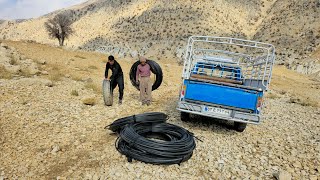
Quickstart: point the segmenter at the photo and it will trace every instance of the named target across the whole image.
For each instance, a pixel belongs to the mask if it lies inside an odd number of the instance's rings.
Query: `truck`
[[[271,44],[254,41],[228,37],[198,36],[191,36],[188,40],[184,58],[182,77],[182,82],[177,109],[180,113],[182,121],[188,121],[194,115],[206,116],[213,120],[217,119],[229,121],[233,121],[235,130],[240,132],[244,131],[248,124],[259,124],[262,122],[263,98],[270,84],[272,75],[272,70],[275,60],[275,47]]]

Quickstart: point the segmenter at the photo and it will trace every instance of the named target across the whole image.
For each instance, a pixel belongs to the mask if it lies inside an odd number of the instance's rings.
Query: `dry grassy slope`
[[[270,9],[269,14],[263,21],[254,37],[256,39],[269,42],[273,44],[277,47],[277,51],[278,59],[285,60],[292,60],[310,55],[310,52],[313,52],[320,43],[320,2],[317,0],[292,0],[288,1],[276,1]]]
[[[61,72],[63,78],[65,74],[70,74],[72,79],[77,80],[92,78],[96,90],[100,93],[101,80],[103,76],[105,66],[106,56],[99,53],[95,53],[76,51],[69,51],[59,48],[55,48],[45,45],[33,43],[22,42],[4,41],[7,44],[15,48],[25,56],[36,61],[45,60],[47,61],[47,66],[45,70],[49,70],[49,76],[56,71]],[[320,82],[314,81],[307,76],[296,73],[287,69],[283,66],[275,66],[273,70],[273,75],[271,85],[271,94],[284,94],[282,93],[288,94],[294,99],[300,99],[300,103],[306,103],[307,105],[320,106]],[[168,97],[162,99],[155,104],[160,104],[177,96],[178,89],[180,82],[180,78],[182,67],[170,60],[164,60],[159,62],[164,71],[164,81],[160,90],[165,90],[164,94],[159,95],[161,98],[165,93]],[[132,58],[118,58],[116,57],[122,66],[126,75],[125,78],[125,85],[130,94],[135,91],[130,82],[128,75],[131,66],[134,61]],[[320,56],[320,51],[318,51],[316,55]]]
[[[255,28],[262,20],[273,1],[268,0],[252,1],[234,1],[206,0],[199,2],[176,0],[177,1],[159,0],[145,1],[146,0],[121,1],[107,1],[98,0],[87,2],[84,4],[52,13],[42,17],[25,22],[8,26],[0,30],[1,37],[15,40],[19,40],[23,39],[32,40],[42,43],[56,44],[56,40],[49,40],[42,24],[47,20],[47,18],[61,12],[71,14],[75,22],[73,26],[77,31],[66,44],[71,47],[79,47],[92,50],[96,50],[100,47],[109,45],[114,47],[123,48],[122,52],[127,52],[126,50],[136,49],[145,52],[156,48],[162,55],[161,51],[156,44],[160,44],[165,51],[170,55],[175,54],[175,48],[183,46],[187,37],[194,34],[207,35],[216,35],[233,36],[246,38],[255,33]]]
[[[86,80],[90,78],[93,82],[93,85],[89,85],[99,94],[101,94],[101,82],[104,77],[105,63],[108,58],[104,55],[99,53],[78,51],[71,51],[63,49],[35,43],[21,42],[7,41],[3,41],[10,46],[15,48],[28,59],[32,59],[38,62],[44,60],[47,62],[43,70],[49,71],[49,75],[44,75],[45,78],[53,79],[52,78],[51,76],[61,76],[60,78],[66,77],[64,75],[69,75],[73,80],[80,81]],[[170,61],[161,61],[160,65],[163,67],[170,67],[163,70],[164,74],[164,79],[163,83],[161,87],[166,89],[167,94],[170,90],[170,88],[166,88],[172,79],[176,80],[180,81],[180,70],[177,76],[177,71],[173,71],[169,69],[177,69],[179,66],[176,64],[169,65]],[[132,92],[136,92],[135,88],[131,85],[129,77],[129,73],[131,66],[136,60],[125,58],[126,59],[120,58],[122,59],[116,58],[119,62],[124,70],[125,75],[125,85],[127,90]],[[55,79],[59,79],[59,77],[52,77]],[[168,98],[163,98],[164,102]],[[131,96],[126,94],[125,96]],[[58,74],[55,72],[59,72]]]

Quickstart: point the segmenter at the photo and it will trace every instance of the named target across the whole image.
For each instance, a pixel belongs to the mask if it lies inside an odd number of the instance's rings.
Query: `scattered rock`
[[[297,168],[301,168],[302,166],[300,162],[299,161],[295,161],[293,164],[294,167]]]
[[[82,78],[82,81],[88,83],[92,83],[93,82],[92,78]]]
[[[35,75],[40,73],[39,69],[36,67],[38,66],[32,65],[30,67],[29,65],[28,71],[30,75]]]
[[[54,145],[52,148],[52,149],[51,153],[54,154],[55,154],[61,150],[59,146],[58,145]]]
[[[39,62],[38,63],[42,65],[45,65],[46,64],[46,60],[42,59],[37,61]]]
[[[278,180],[291,180],[292,177],[290,173],[286,171],[282,170],[280,170],[280,171],[273,174],[274,177]]]
[[[19,74],[17,73],[21,72],[21,67],[20,66],[16,66],[8,65],[10,66],[5,66],[5,69],[9,71],[10,73],[15,74]]]
[[[310,178],[310,180],[319,180],[317,176],[315,175],[311,175]]]
[[[99,176],[96,174],[95,173],[92,179],[95,180],[99,180]]]
[[[66,177],[62,177],[58,176],[57,179],[58,180],[66,180],[67,178]]]
[[[96,100],[95,97],[84,97],[82,100],[83,104],[93,106],[96,104]]]
[[[46,75],[50,74],[46,71],[41,71],[41,74]]]
[[[47,81],[44,81],[45,86],[49,87],[53,87],[53,82],[49,80],[45,80]]]
[[[137,58],[138,56],[138,51],[132,51],[130,54],[132,58]]]

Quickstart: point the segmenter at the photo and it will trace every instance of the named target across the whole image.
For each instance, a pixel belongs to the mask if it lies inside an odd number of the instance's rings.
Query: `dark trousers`
[[[113,80],[111,80],[112,88],[113,91],[116,87],[118,84],[119,90],[119,100],[122,100],[123,99],[124,89],[124,79],[122,74],[121,76],[120,76]]]

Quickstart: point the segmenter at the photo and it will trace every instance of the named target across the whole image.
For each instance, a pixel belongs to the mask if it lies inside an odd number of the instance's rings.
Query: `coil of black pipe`
[[[156,164],[164,164],[168,165],[173,164],[179,164],[186,161],[190,159],[196,146],[194,139],[193,134],[181,127],[172,124],[166,123],[136,123],[134,124],[128,124],[121,130],[120,135],[116,143],[116,147],[118,151],[122,154],[126,155],[129,162],[133,159],[147,163]],[[157,140],[147,138],[151,136],[158,136]]]
[[[166,121],[167,119],[167,115],[163,113],[159,112],[149,112],[151,113],[147,113],[130,116],[118,119],[111,124],[105,127],[114,132],[120,132],[120,131],[125,125],[133,123],[137,123],[141,122],[148,123],[161,123]]]
[[[152,60],[147,60],[146,63],[149,64],[152,73],[155,74],[155,80],[152,87],[152,91],[155,90],[160,87],[161,84],[163,79],[163,73],[161,68],[159,64]],[[139,91],[139,85],[136,81],[136,74],[137,68],[140,63],[139,61],[136,61],[132,66],[130,70],[129,77],[130,75],[130,80],[133,86],[137,88]]]

